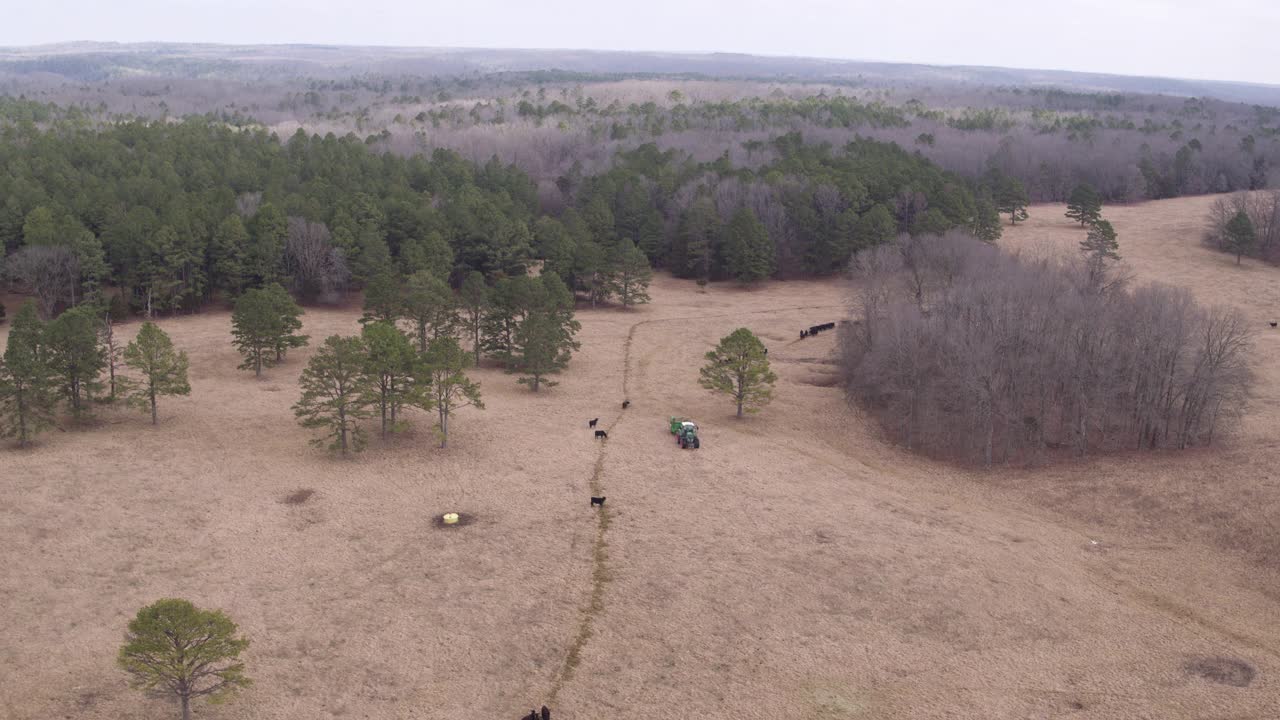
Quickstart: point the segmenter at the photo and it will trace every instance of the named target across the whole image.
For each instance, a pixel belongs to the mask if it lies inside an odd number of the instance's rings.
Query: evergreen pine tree
[[[756,412],[771,400],[773,387],[778,377],[770,369],[764,346],[755,335],[745,328],[739,328],[721,340],[716,348],[705,355],[708,364],[700,370],[699,384],[709,390],[729,395],[736,403],[737,417],[741,418],[744,412]]]
[[[373,322],[394,322],[403,314],[404,290],[399,277],[389,272],[382,272],[371,278],[365,285],[364,292],[363,313],[359,321],[363,324]]]
[[[1228,247],[1235,253],[1238,266],[1242,257],[1254,245],[1256,238],[1256,233],[1252,222],[1244,210],[1239,210],[1228,222],[1225,229],[1225,235]]]
[[[358,421],[370,417],[370,394],[369,379],[366,373],[367,355],[363,340],[359,337],[343,337],[334,335],[327,338],[311,358],[299,381],[302,391],[300,399],[293,407],[295,415],[303,427],[323,429],[325,435],[312,441],[316,445],[339,451],[344,457],[350,450],[359,451],[363,449],[366,441]]]
[[[128,626],[124,644],[119,651],[117,662],[131,677],[131,686],[144,691],[176,696],[180,704],[182,720],[191,720],[191,700],[204,696],[214,701],[223,700],[239,689],[251,685],[239,656],[249,645],[249,640],[237,635],[237,625],[220,611],[200,610],[188,601],[177,599],[162,599],[140,610]]]
[[[556,274],[540,277],[540,287],[534,295],[529,311],[516,330],[514,336],[514,360],[511,371],[522,373],[518,382],[529,386],[536,393],[542,385],[552,387],[559,383],[548,380],[546,376],[558,373],[567,366],[572,353],[581,346],[572,338],[581,326],[574,318],[572,294]]]
[[[859,218],[855,227],[855,240],[853,244],[854,252],[879,245],[893,239],[897,232],[897,224],[890,210],[882,204],[877,203],[869,210],[863,213]]]
[[[310,336],[297,334],[303,326],[301,319],[303,311],[290,293],[281,285],[273,282],[263,288],[272,305],[275,314],[279,319],[279,332],[276,337],[275,350],[275,359],[277,363],[283,361],[289,349],[307,346]]]
[[[980,196],[975,203],[975,212],[969,223],[969,232],[978,239],[988,243],[993,243],[1001,237],[1002,231],[999,215],[993,202],[987,196]]]
[[[456,296],[446,282],[424,271],[415,274],[408,279],[403,297],[402,316],[412,325],[420,352],[424,352],[430,340],[445,336],[451,336],[456,332],[459,321]]]
[[[216,286],[231,294],[239,293],[244,287],[246,282],[246,257],[249,244],[249,234],[239,216],[233,214],[225,218],[217,227],[212,238],[210,252],[214,277]]]
[[[1029,216],[1027,209],[1029,202],[1029,197],[1023,185],[1018,179],[1005,175],[998,175],[994,183],[993,192],[998,212],[1010,214],[1011,225],[1015,225],[1020,220],[1026,220]]]
[[[388,322],[374,322],[364,326],[361,335],[366,351],[364,372],[366,376],[365,391],[369,405],[377,408],[380,420],[380,431],[383,439],[391,432],[399,431],[404,425],[399,419],[400,410],[405,407],[416,407],[430,410],[430,396],[424,371],[419,368],[420,363],[408,336],[398,328]]]
[[[1101,218],[1101,198],[1093,187],[1083,182],[1073,188],[1068,201],[1065,216],[1079,222],[1082,227],[1092,224]]]
[[[264,203],[251,220],[249,242],[244,254],[244,271],[247,281],[260,285],[283,280],[284,251],[287,231],[287,218],[272,203]]]
[[[459,301],[461,324],[467,336],[473,343],[474,364],[478,366],[480,359],[482,322],[489,300],[489,289],[485,282],[483,274],[477,271],[471,271],[464,280],[459,295]]]
[[[766,279],[773,273],[775,249],[766,229],[750,209],[743,208],[734,215],[726,229],[724,244],[729,273],[742,283],[754,283]]]
[[[39,318],[35,302],[28,299],[14,316],[0,368],[0,437],[16,437],[21,448],[27,446],[35,435],[52,426],[56,387],[54,374],[49,366],[43,337],[44,327]]]
[[[266,288],[248,290],[236,300],[232,320],[233,344],[245,358],[239,369],[253,369],[259,377],[263,368],[272,366],[283,359],[287,349],[304,345],[308,337],[296,335],[295,331],[301,328],[300,314],[301,310],[283,288],[274,282]]]
[[[101,389],[100,377],[107,364],[105,352],[99,341],[98,330],[98,308],[86,305],[66,310],[46,326],[44,333],[48,362],[59,387],[59,391],[70,407],[74,418],[81,421],[87,412],[89,400]]]
[[[647,291],[653,275],[647,256],[629,239],[623,239],[614,247],[611,274],[614,290],[624,308],[649,302],[650,298]]]
[[[98,329],[99,338],[108,375],[108,400],[113,403],[116,399],[117,387],[117,376],[116,372],[121,360],[122,347],[115,331],[115,319],[111,311],[101,313]],[[112,297],[120,297],[118,294]]]
[[[135,340],[127,345],[123,353],[124,363],[141,374],[141,379],[127,381],[128,395],[127,400],[130,404],[145,410],[149,408],[153,425],[158,423],[157,400],[161,395],[189,395],[191,390],[187,377],[188,357],[184,351],[176,351],[169,336],[155,324],[148,321],[143,324]]]
[[[1110,264],[1119,260],[1117,234],[1109,221],[1099,219],[1092,224],[1085,239],[1081,241],[1080,248],[1085,257],[1089,285],[1096,290],[1102,287]]]
[[[441,337],[432,341],[422,359],[422,367],[425,374],[425,384],[429,389],[431,405],[436,409],[439,421],[436,427],[442,449],[447,446],[450,419],[455,411],[463,407],[472,406],[478,409],[484,409],[479,384],[469,379],[465,372],[470,363],[468,354],[463,351],[454,337]]]

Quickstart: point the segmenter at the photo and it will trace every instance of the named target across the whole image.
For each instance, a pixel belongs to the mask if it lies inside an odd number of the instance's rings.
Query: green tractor
[[[670,433],[674,435],[677,443],[682,449],[696,449],[700,448],[700,440],[697,433],[698,429],[696,423],[683,418],[670,417],[669,428]]]

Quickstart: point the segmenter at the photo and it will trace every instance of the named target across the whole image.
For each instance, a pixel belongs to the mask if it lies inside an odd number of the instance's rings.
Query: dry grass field
[[[197,706],[197,717],[222,720],[357,718],[514,718],[546,702],[558,720],[953,718],[1280,718],[1280,444],[1276,439],[1280,336],[1263,322],[1280,314],[1280,270],[1209,253],[1197,244],[1207,197],[1106,209],[1137,278],[1188,285],[1203,301],[1239,303],[1257,319],[1258,392],[1244,430],[1224,448],[978,472],[917,459],[881,442],[874,428],[846,406],[834,381],[834,334],[798,341],[799,328],[842,317],[845,291],[839,282],[786,282],[751,291],[659,279],[649,308],[581,310],[583,348],[558,387],[534,396],[498,370],[479,370],[488,409],[462,411],[447,451],[433,447],[428,417],[415,417],[415,430],[344,462],[311,447],[290,413],[306,351],[258,379],[236,368],[225,312],[161,322],[191,357],[193,396],[163,402],[159,428],[132,410],[103,411],[96,427],[46,433],[33,450],[0,449],[0,717],[16,720],[169,718],[176,709],[128,689],[113,660],[126,622],[141,605],[171,595],[228,611],[254,641],[245,656],[256,685],[227,706]],[[736,422],[731,404],[696,387],[701,356],[720,336],[743,324],[764,337],[780,379],[776,401],[759,416]],[[1041,206],[1003,242],[1029,252],[1069,251],[1080,236],[1055,206]],[[313,339],[357,330],[354,310],[310,310],[304,320]],[[703,449],[681,452],[665,429],[670,414],[691,415],[702,425]],[[468,527],[437,528],[431,518],[452,509],[476,516]],[[595,441],[585,421],[598,416],[611,438]],[[604,514],[588,507],[590,494],[609,496]]]

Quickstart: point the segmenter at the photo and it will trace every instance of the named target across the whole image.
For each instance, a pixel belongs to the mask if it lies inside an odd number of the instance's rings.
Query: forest
[[[568,174],[557,185],[559,211],[544,209],[535,183],[523,170],[493,158],[478,166],[445,149],[408,157],[382,151],[353,135],[319,137],[299,130],[283,141],[262,129],[236,128],[197,117],[178,122],[129,121],[102,125],[89,123],[74,111],[12,120],[0,132],[0,234],[7,277],[21,290],[35,295],[45,318],[116,287],[123,313],[189,312],[218,297],[229,299],[248,288],[281,281],[303,302],[334,302],[380,275],[409,276],[425,270],[457,286],[470,271],[492,280],[519,275],[537,261],[596,303],[613,299],[628,277],[654,266],[704,280],[758,281],[767,277],[838,272],[855,249],[874,245],[900,233],[978,226],[998,235],[998,220],[986,187],[963,179],[893,145],[858,139],[840,148],[810,144],[794,132],[766,144],[775,160],[752,169],[733,165],[725,155],[707,163],[649,144],[619,155],[613,169],[596,176]]]
[[[1280,159],[1280,92],[1265,86],[1003,69],[949,68],[740,56],[655,57],[639,53],[583,53],[310,47],[287,48],[147,46],[0,52],[0,116],[40,121],[72,115],[82,124],[109,124],[131,119],[180,119],[198,115],[216,123],[267,130],[287,139],[300,127],[309,135],[356,135],[376,149],[407,157],[445,148],[478,165],[493,159],[521,168],[536,184],[542,209],[557,214],[564,206],[563,180],[607,173],[621,157],[649,144],[705,164],[725,156],[733,167],[757,171],[782,159],[772,140],[796,132],[808,143],[842,147],[860,138],[892,143],[972,182],[994,171],[1019,180],[1032,201],[1062,201],[1081,182],[1095,187],[1107,203],[1269,188]]]

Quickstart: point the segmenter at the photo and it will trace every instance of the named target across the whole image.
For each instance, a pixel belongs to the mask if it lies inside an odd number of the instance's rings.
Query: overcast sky
[[[987,65],[1261,82],[1280,84],[1280,0],[778,0],[651,0],[625,3],[614,0],[54,0],[10,0],[0,20],[0,45],[30,45],[73,40],[355,44],[380,45],[718,51],[949,64]]]

